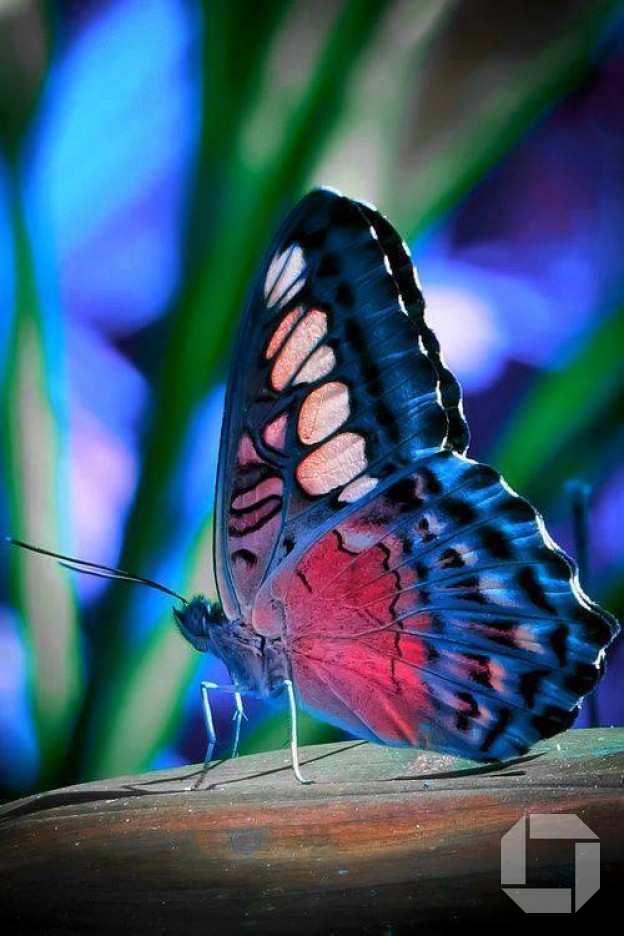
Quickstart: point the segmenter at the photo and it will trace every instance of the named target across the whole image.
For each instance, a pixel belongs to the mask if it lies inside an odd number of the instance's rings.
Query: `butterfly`
[[[390,223],[371,206],[326,188],[311,191],[288,215],[263,260],[239,326],[227,387],[217,478],[214,552],[219,603],[200,596],[173,610],[180,632],[195,648],[220,658],[230,674],[230,685],[201,684],[208,739],[207,767],[216,741],[209,699],[211,689],[224,688],[236,696],[236,748],[246,693],[268,698],[286,695],[290,707],[292,761],[296,777],[303,781],[297,755],[296,714],[298,705],[358,737],[383,744],[421,747],[483,762],[522,756],[533,744],[572,726],[583,697],[596,686],[604,667],[605,650],[617,631],[617,621],[583,594],[573,561],[554,545],[533,506],[517,495],[494,469],[467,457],[469,436],[459,384],[444,363],[436,337],[426,323],[424,297],[407,247]]]

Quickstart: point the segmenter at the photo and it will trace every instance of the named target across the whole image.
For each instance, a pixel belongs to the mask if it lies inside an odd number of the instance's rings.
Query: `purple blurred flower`
[[[542,120],[526,140],[506,157],[441,226],[413,250],[430,306],[430,318],[440,335],[443,352],[468,392],[482,390],[494,383],[509,361],[548,368],[561,366],[597,326],[603,313],[611,311],[624,286],[620,246],[624,239],[624,215],[620,209],[624,198],[624,110],[619,106],[624,70],[624,48],[616,44],[593,78]]]

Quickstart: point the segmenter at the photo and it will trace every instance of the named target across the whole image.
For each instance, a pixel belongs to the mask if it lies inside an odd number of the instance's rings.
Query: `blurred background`
[[[188,0],[0,0],[0,531],[58,550],[148,575],[187,595],[200,591],[215,598],[211,551],[213,490],[230,340],[255,267],[280,217],[311,185],[324,183],[377,204],[410,243],[445,357],[463,384],[474,457],[491,462],[541,510],[555,539],[572,554],[583,548],[573,505],[588,501],[590,537],[581,578],[588,591],[614,613],[622,615],[624,472],[622,465],[624,241],[624,8],[613,2],[485,0],[258,0],[253,3]],[[168,598],[148,589],[73,575],[52,561],[2,547],[0,551],[0,797],[68,782],[202,760],[205,741],[197,689],[200,678],[224,679],[219,664],[194,652],[175,631]],[[607,677],[577,724],[623,724],[624,653],[621,640],[611,650]],[[288,731],[283,710],[255,703],[243,728],[244,751],[283,746]],[[301,724],[302,743],[334,739],[337,732],[306,717]],[[218,730],[225,742],[231,730],[231,701],[216,698]]]

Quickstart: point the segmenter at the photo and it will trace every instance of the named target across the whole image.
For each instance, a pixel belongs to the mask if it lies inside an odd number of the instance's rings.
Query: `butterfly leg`
[[[217,740],[209,697],[210,690],[219,690],[234,693],[236,710],[234,716],[235,730],[232,757],[237,755],[240,736],[240,727],[244,714],[241,691],[241,687],[237,685],[221,685],[208,681],[201,681],[200,688],[202,707],[208,742],[203,767],[199,778],[193,785],[192,789],[199,789],[203,786],[206,775],[209,770]]]
[[[235,730],[232,757],[237,756],[242,720],[245,716],[243,706],[242,695],[245,691],[243,687],[235,685],[220,685],[213,682],[204,681],[200,685],[202,704],[208,739],[207,749],[204,763],[200,776],[193,786],[193,789],[200,789],[204,784],[206,775],[210,768],[211,760],[217,740],[209,697],[210,690],[218,690],[234,693],[236,709],[234,716]],[[286,678],[283,683],[287,693],[290,723],[290,746],[293,771],[297,780],[303,784],[312,783],[302,776],[298,755],[297,730],[297,708],[292,680]]]
[[[200,690],[202,706],[207,737],[207,747],[204,762],[200,776],[193,786],[193,789],[198,789],[202,786],[211,761],[216,743],[216,735],[209,697],[209,688],[216,688],[215,683],[205,682],[200,683]]]
[[[301,773],[298,755],[297,730],[297,711],[294,690],[292,680],[286,678],[283,684],[286,689],[288,699],[290,722],[290,746],[293,771],[297,780],[303,784],[308,784],[314,782],[303,778]]]
[[[240,738],[240,733],[242,720],[247,718],[246,717],[243,706],[242,696],[240,692],[235,692],[234,695],[236,709],[233,717],[234,725],[234,737],[231,754],[231,757],[234,758],[238,756],[238,750]]]

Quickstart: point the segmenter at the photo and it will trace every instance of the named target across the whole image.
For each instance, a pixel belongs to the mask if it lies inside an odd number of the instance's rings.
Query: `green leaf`
[[[624,388],[624,368],[622,364],[622,349],[624,345],[624,316],[619,308],[616,313],[606,318],[579,353],[562,370],[547,372],[538,378],[507,423],[504,433],[490,459],[511,485],[539,502],[556,493],[567,479],[579,475],[579,465],[584,464],[586,471],[591,471],[592,462],[603,450],[599,440],[611,437],[609,432],[601,434],[598,430],[598,422],[607,422],[607,431],[612,418],[604,419],[604,414],[622,407],[622,395]]]
[[[14,182],[11,193],[14,245],[16,293],[0,404],[4,468],[9,494],[10,535],[32,543],[61,547],[67,520],[65,490],[62,396],[59,392],[60,366],[58,346],[45,326],[51,324],[41,311],[31,247],[22,209],[18,182]],[[22,622],[30,656],[30,687],[40,751],[40,786],[53,776],[68,742],[83,689],[77,613],[71,584],[55,565],[14,547],[10,556],[10,588],[12,602]]]
[[[607,17],[618,5],[614,0],[562,0],[556,3],[528,4],[522,0],[472,0],[468,3],[430,1],[417,4],[395,4],[367,53],[349,95],[345,117],[334,133],[327,155],[311,176],[311,183],[325,182],[377,203],[404,235],[410,238],[451,209],[519,139],[538,115],[589,73],[592,55]]]
[[[601,580],[597,582],[596,595],[602,606],[614,614],[620,622],[624,622],[624,565],[620,564],[608,572],[606,576]],[[616,644],[621,646],[624,639],[624,630],[622,630],[616,639]]]
[[[183,694],[198,670],[199,657],[178,631],[170,612],[159,621],[152,635],[141,647],[140,653],[130,653],[127,660],[122,661],[113,681],[116,687],[107,709],[107,731],[101,733],[99,743],[89,747],[86,760],[85,773],[90,778],[117,776],[128,771],[141,772],[149,768],[154,756],[174,734],[181,722]],[[199,691],[197,701],[199,707]]]

